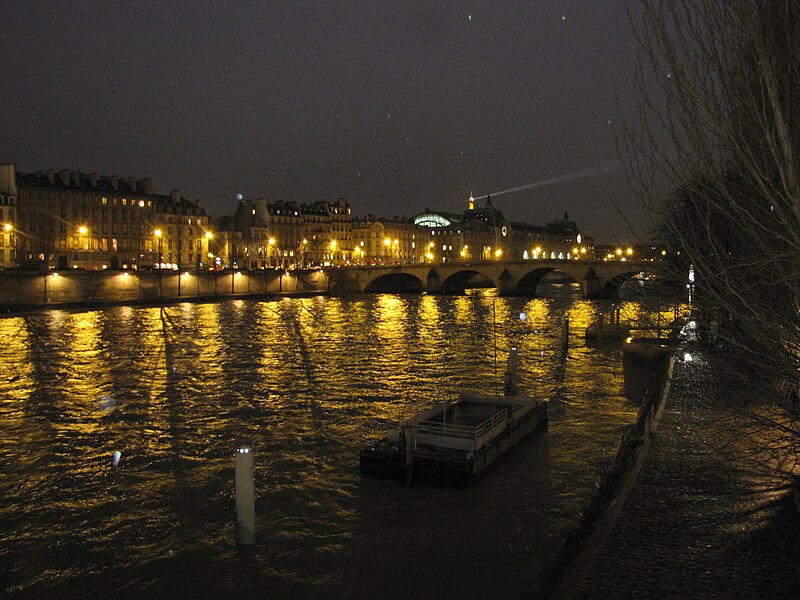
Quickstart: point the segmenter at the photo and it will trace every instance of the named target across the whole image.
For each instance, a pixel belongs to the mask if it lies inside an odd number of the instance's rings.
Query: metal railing
[[[425,437],[440,438],[443,442],[436,445],[447,447],[455,447],[475,451],[483,445],[484,439],[493,437],[497,430],[504,428],[508,420],[510,411],[512,417],[521,406],[513,405],[498,409],[495,413],[475,426],[463,425],[441,421],[424,421],[419,423],[416,428],[416,433],[420,442],[433,441]]]

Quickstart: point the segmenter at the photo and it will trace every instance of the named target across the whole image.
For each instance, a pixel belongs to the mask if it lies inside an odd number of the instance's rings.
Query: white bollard
[[[236,519],[237,527],[237,543],[244,545],[255,545],[255,501],[254,478],[254,453],[252,444],[240,444],[236,451],[235,484]]]

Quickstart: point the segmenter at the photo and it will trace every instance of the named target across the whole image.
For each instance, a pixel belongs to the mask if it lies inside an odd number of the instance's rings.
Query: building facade
[[[416,226],[428,230],[430,234],[422,259],[429,262],[480,261],[494,260],[585,259],[594,258],[593,240],[581,232],[576,223],[565,213],[564,218],[551,221],[542,226],[510,221],[492,203],[491,198],[487,197],[484,206],[477,206],[475,199],[470,196],[467,210],[460,214],[435,212],[427,210],[413,218]]]
[[[233,269],[300,268],[327,266],[486,261],[491,260],[594,259],[594,244],[567,215],[541,226],[509,221],[487,196],[482,207],[471,196],[463,213],[425,212],[412,218],[353,217],[350,205],[343,197],[333,202],[271,202],[263,197],[239,201],[234,214],[210,219],[198,201],[191,202],[175,191],[167,195],[154,193],[151,180],[52,170],[30,173],[17,172],[14,165],[0,165],[0,267],[114,269]]]
[[[0,168],[0,268],[8,268],[16,265],[17,231],[17,199],[18,193],[14,166],[2,164]]]
[[[190,202],[176,191],[168,195],[154,194],[151,179],[124,178],[63,170],[57,172],[51,169],[36,173],[17,172],[13,165],[3,165],[2,186],[7,189],[12,181],[16,189],[16,209],[14,221],[7,222],[13,232],[13,266],[33,268],[140,269],[165,268],[175,269],[203,265],[207,252],[207,215],[197,202]]]

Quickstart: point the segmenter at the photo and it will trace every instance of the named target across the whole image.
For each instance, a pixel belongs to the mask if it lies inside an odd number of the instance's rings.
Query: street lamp
[[[158,241],[158,273],[159,295],[159,300],[162,295],[162,229],[154,229],[154,235]]]
[[[86,237],[89,231],[87,227],[81,224],[78,229],[78,233],[80,237],[79,242],[79,246],[81,250],[84,254],[84,260],[88,262],[88,255],[89,247],[88,240]],[[79,265],[75,265],[76,267]]]
[[[307,258],[308,240],[305,238],[303,238],[300,247],[300,255],[299,260],[300,268],[306,268]]]
[[[275,248],[276,241],[274,237],[270,237],[268,240],[268,248],[269,266],[273,266],[273,261],[272,259]]]
[[[330,243],[331,261],[332,264],[335,264],[335,255],[337,247],[337,241],[333,239]]]

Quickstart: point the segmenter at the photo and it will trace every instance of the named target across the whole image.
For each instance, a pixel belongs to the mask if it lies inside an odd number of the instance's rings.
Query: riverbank
[[[330,291],[329,276],[321,269],[307,269],[287,271],[280,269],[269,269],[254,271],[225,270],[217,271],[140,271],[122,270],[87,271],[74,269],[44,273],[12,270],[0,270],[0,314],[50,308],[85,309],[122,305],[141,306],[156,306],[187,302],[209,302],[233,298],[246,299],[290,295],[313,295]]]
[[[547,598],[661,598],[667,596],[694,598],[768,598],[793,597],[800,588],[799,556],[800,520],[792,498],[791,479],[777,469],[775,448],[782,444],[777,429],[764,426],[764,417],[781,416],[779,407],[740,405],[735,393],[719,378],[721,356],[694,355],[692,361],[675,363],[669,397],[647,454],[627,472],[631,479],[621,484],[603,514],[585,522],[563,554],[541,596]]]

